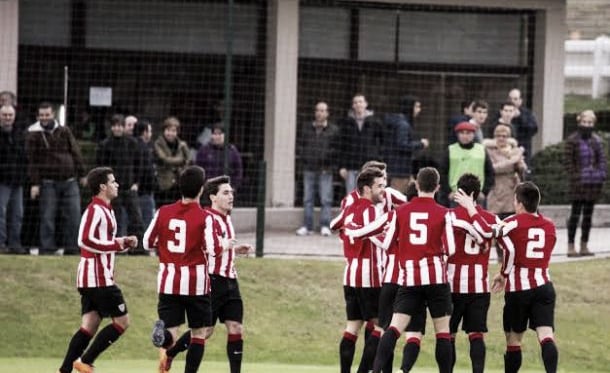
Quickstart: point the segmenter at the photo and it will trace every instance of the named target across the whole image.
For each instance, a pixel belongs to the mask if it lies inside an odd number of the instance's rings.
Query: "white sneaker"
[[[299,236],[304,236],[311,235],[312,233],[312,231],[308,230],[307,227],[303,226],[296,230],[296,235]]]
[[[320,234],[325,237],[331,236],[332,233],[329,227],[323,226],[320,231]]]

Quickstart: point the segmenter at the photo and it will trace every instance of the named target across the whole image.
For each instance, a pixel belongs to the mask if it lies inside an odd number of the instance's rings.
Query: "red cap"
[[[457,124],[454,129],[456,132],[463,131],[469,131],[476,132],[476,126],[473,124],[469,122],[461,122]]]

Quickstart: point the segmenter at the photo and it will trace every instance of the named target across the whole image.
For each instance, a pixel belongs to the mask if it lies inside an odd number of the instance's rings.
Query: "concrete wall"
[[[18,36],[19,0],[0,0],[0,91],[7,90],[17,93],[17,72],[18,50]]]
[[[566,38],[575,39],[593,39],[602,34],[610,35],[610,0],[567,0],[567,16],[566,20],[567,26],[567,33]]]

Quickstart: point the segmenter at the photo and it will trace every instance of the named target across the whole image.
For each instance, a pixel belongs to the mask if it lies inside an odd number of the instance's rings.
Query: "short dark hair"
[[[115,173],[112,168],[108,167],[97,167],[90,170],[86,178],[89,189],[94,196],[100,193],[101,190],[100,185],[108,183],[108,175]]]
[[[46,101],[44,101],[39,104],[37,109],[39,110],[42,109],[49,109],[49,108],[54,112],[55,110],[53,106],[50,102]]]
[[[507,101],[502,102],[500,106],[500,110],[501,110],[506,106],[510,106],[515,107],[515,104],[511,101],[509,100],[505,100]]]
[[[419,187],[419,191],[426,193],[430,193],[434,192],[438,185],[440,181],[440,177],[439,173],[436,168],[430,167],[425,167],[420,169],[417,175],[417,183]]]
[[[362,165],[361,170],[363,170],[367,168],[376,168],[382,171],[386,170],[387,168],[387,164],[384,162],[379,161],[375,160],[371,160],[366,162]]]
[[[517,201],[523,204],[524,207],[527,212],[532,213],[537,212],[541,197],[540,191],[536,184],[529,181],[520,183],[516,186],[515,191],[515,196]]]
[[[136,136],[140,136],[145,132],[148,130],[149,126],[150,126],[152,130],[152,126],[151,123],[147,120],[143,119],[137,121],[134,127],[134,135]]]
[[[369,167],[364,169],[358,174],[357,181],[357,187],[360,194],[364,193],[364,186],[372,187],[376,178],[380,178],[384,177],[383,171],[378,168]]]
[[[210,195],[216,195],[219,191],[221,185],[226,184],[230,184],[231,180],[229,176],[225,175],[221,175],[207,180],[204,186],[203,199],[203,203],[206,205],[211,205],[211,200]]]
[[[125,116],[124,116],[121,114],[113,114],[110,120],[111,126],[117,125],[125,126]]]
[[[187,198],[196,198],[205,182],[205,171],[202,167],[193,165],[185,168],[181,173],[179,177],[178,183],[179,187],[182,197]]]
[[[489,107],[488,103],[486,101],[482,100],[475,100],[473,104],[473,111],[476,111],[477,108],[482,108],[487,110]]]
[[[480,194],[481,186],[480,179],[475,175],[471,173],[465,173],[458,179],[457,186],[458,189],[462,189],[467,195],[472,195],[474,200],[476,200]]]
[[[471,99],[467,100],[465,100],[461,101],[461,106],[462,111],[467,108],[470,108],[474,103],[475,102]]]
[[[410,181],[407,186],[406,189],[405,193],[407,200],[407,201],[411,201],[414,198],[418,196],[417,188],[416,183],[415,181]]]

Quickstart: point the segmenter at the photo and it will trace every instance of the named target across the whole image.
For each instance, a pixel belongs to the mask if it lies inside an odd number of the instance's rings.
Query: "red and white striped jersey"
[[[78,242],[81,256],[77,271],[77,288],[86,288],[105,287],[114,285],[114,276],[115,252],[124,251],[115,238],[117,229],[117,225],[113,209],[110,204],[97,197],[93,197],[82,216],[79,229]]]
[[[386,214],[369,225],[353,225],[363,227],[353,230],[348,227],[345,232],[346,237],[365,237],[378,234],[387,228],[386,234],[390,236],[392,241],[396,241],[398,245],[398,260],[404,271],[404,286],[415,286],[447,283],[445,255],[453,255],[455,247],[451,222],[451,217],[446,208],[436,203],[433,198],[418,197]]]
[[[185,203],[179,201],[163,206],[158,210],[146,231],[143,240],[143,245],[145,249],[157,248],[159,259],[159,269],[157,278],[158,292],[162,294],[195,296],[193,295],[207,295],[210,291],[210,285],[208,271],[208,255],[214,248],[214,243],[210,241],[213,236],[213,217],[208,213],[197,203]]]
[[[346,261],[343,284],[346,286],[363,288],[376,287],[381,287],[381,278],[383,271],[382,265],[383,259],[380,251],[370,240],[365,238],[352,240],[341,231],[340,236],[343,242],[344,254]],[[365,226],[374,220],[378,215],[377,209],[370,200],[359,198],[345,210],[345,224],[354,224],[360,226]]]
[[[484,238],[472,225],[473,221],[465,208],[459,206],[451,211],[456,250],[454,255],[448,258],[448,277],[452,292],[464,294],[481,293],[489,293],[488,274],[488,268],[491,242],[491,238]],[[477,205],[476,208],[479,214],[488,224],[492,225],[501,222],[496,216]]]
[[[235,252],[233,248],[225,250],[227,246],[228,241],[235,238],[235,234],[230,215],[225,215],[218,211],[210,207],[205,209],[213,218],[213,223],[214,227],[213,232],[214,237],[210,238],[214,243],[214,251],[210,253],[209,269],[209,273],[232,279],[237,279],[237,274],[235,266]],[[206,241],[209,239],[206,236]]]
[[[507,279],[505,291],[510,292],[532,289],[546,284],[551,281],[549,270],[549,263],[556,241],[556,229],[554,223],[540,214],[522,213],[506,218],[502,227],[498,232],[499,237],[498,241],[504,250],[504,255],[501,272]]]
[[[391,187],[386,187],[385,190],[384,200],[377,205],[379,206],[384,213],[388,212],[394,208],[408,201],[405,195],[399,191]],[[357,189],[354,189],[342,199],[340,206],[342,211],[355,202],[360,197]]]

